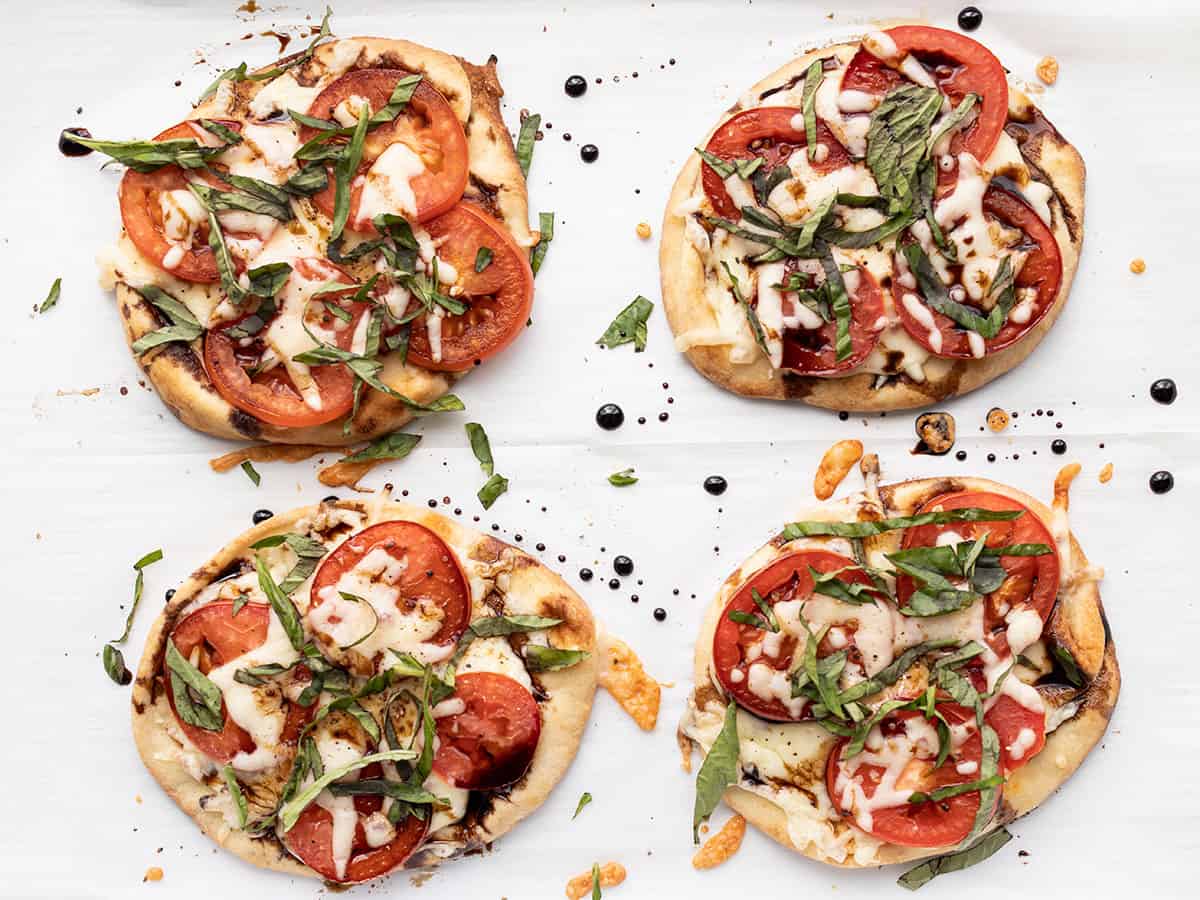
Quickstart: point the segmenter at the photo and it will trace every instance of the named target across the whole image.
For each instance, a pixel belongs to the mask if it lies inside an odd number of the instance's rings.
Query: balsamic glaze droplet
[[[634,564],[631,558],[625,555],[619,555],[614,558],[613,564],[614,569],[618,575],[625,576],[631,575],[634,569]]]
[[[1177,386],[1173,379],[1167,378],[1157,380],[1151,385],[1150,392],[1152,399],[1161,404],[1168,405],[1172,404],[1177,398]]]
[[[616,590],[620,588],[620,582],[617,578],[613,578],[607,583],[611,590]]]
[[[328,504],[333,504],[338,502],[339,498],[337,495],[330,495],[323,498],[322,502]]]
[[[564,89],[567,95],[571,97],[576,98],[583,96],[587,90],[587,83],[585,77],[578,75],[571,75],[565,82]]]
[[[987,456],[987,461],[990,462],[995,462],[996,460],[996,455],[993,453],[989,453]]]
[[[959,461],[965,461],[967,458],[967,452],[964,450],[959,450],[956,454],[956,459]]]
[[[593,163],[599,158],[599,151],[597,146],[589,143],[582,146],[580,150],[581,159],[586,163]]]
[[[667,614],[665,609],[661,607],[654,609],[653,615],[655,619],[660,622],[665,621]]]
[[[1169,471],[1161,470],[1153,473],[1149,480],[1149,486],[1152,492],[1156,494],[1164,494],[1170,491],[1174,486],[1174,476]]]
[[[974,6],[968,6],[961,10],[957,19],[959,27],[965,31],[973,31],[979,28],[983,19],[983,12]]]
[[[166,601],[170,601],[176,593],[176,589],[168,589],[165,593],[165,597]]]
[[[579,577],[582,581],[586,582],[591,580],[593,576],[592,570],[588,568],[581,568],[579,572]]]
[[[1062,439],[1055,439],[1051,444],[1051,449],[1054,454],[1059,455],[1065,454],[1067,447],[1066,441]]]
[[[80,157],[85,156],[93,152],[92,148],[87,147],[70,139],[67,135],[76,135],[87,138],[93,137],[88,129],[80,127],[63,128],[58,141],[58,149],[63,155],[71,157]]]
[[[621,426],[624,420],[624,414],[622,409],[616,404],[608,403],[601,406],[596,414],[596,421],[599,426],[606,430],[613,430]]]
[[[252,518],[253,523],[257,525],[272,518],[274,514],[270,509],[258,509],[253,513]]]
[[[717,475],[711,475],[704,479],[703,486],[705,491],[714,496],[720,496],[725,492],[728,486],[727,481],[723,476]]]

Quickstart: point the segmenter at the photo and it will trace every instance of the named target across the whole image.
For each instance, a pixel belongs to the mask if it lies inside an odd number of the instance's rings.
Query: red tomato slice
[[[1045,712],[1028,709],[1007,694],[1000,694],[985,715],[985,721],[997,734],[1001,750],[1001,767],[1005,773],[1013,771],[1032,759],[1045,746]],[[1019,746],[1020,733],[1027,729],[1033,733],[1035,740],[1018,754],[1010,747]]]
[[[234,615],[232,600],[219,600],[202,607],[184,617],[176,626],[170,637],[183,657],[190,658],[195,648],[200,647],[198,667],[204,674],[262,645],[267,639],[271,607],[261,603],[247,603]],[[164,667],[164,677],[168,683],[167,698],[179,725],[190,741],[203,753],[221,764],[229,763],[239,752],[252,753],[256,746],[248,733],[234,722],[226,713],[222,730],[218,732],[207,731],[184,722],[177,713],[170,684],[170,672]],[[295,742],[301,729],[311,716],[312,710],[289,702],[282,737],[283,742]],[[293,673],[297,681],[308,681],[311,673],[301,665]]]
[[[744,111],[734,116],[718,128],[706,146],[706,151],[722,159],[751,159],[757,156],[764,158],[765,165],[772,168],[784,162],[795,149],[808,147],[804,128],[797,130],[792,127],[792,119],[802,111],[792,107],[762,107]],[[702,163],[701,170],[703,187],[717,215],[737,221],[742,214],[729,195],[722,179],[707,163]],[[817,120],[817,141],[829,148],[828,156],[821,162],[812,162],[812,169],[822,175],[851,163],[850,156],[824,123]]]
[[[713,646],[714,668],[722,687],[742,707],[760,717],[775,721],[796,721],[812,718],[808,705],[796,719],[778,699],[763,699],[750,690],[747,677],[735,682],[731,674],[735,667],[744,671],[752,648],[762,643],[767,633],[751,625],[744,625],[730,619],[728,613],[735,610],[752,615],[761,615],[751,593],[756,590],[765,601],[773,606],[780,601],[809,597],[812,592],[813,580],[808,571],[810,565],[819,572],[828,572],[854,565],[854,560],[830,552],[818,550],[802,550],[783,556],[752,575],[738,590],[725,608],[715,630]],[[763,653],[754,659],[779,671],[790,671],[798,641],[789,635],[781,639],[778,654]],[[862,571],[852,569],[839,576],[841,580],[850,583],[871,584],[869,577]],[[833,650],[829,648],[818,648],[822,655]]]
[[[995,353],[1017,342],[1042,319],[1054,303],[1061,283],[1062,269],[1061,255],[1055,237],[1043,221],[1026,202],[1008,191],[993,185],[986,191],[983,201],[984,214],[1008,226],[1022,230],[1026,236],[1019,248],[1026,252],[1026,260],[1014,281],[1016,288],[1036,288],[1033,313],[1025,323],[1017,323],[1010,318],[994,338],[985,341],[985,354]],[[902,301],[903,294],[913,292],[899,283],[899,276],[894,275],[892,288],[896,311],[906,331],[920,344],[936,356],[951,358],[973,358],[966,330],[944,315],[931,309],[935,324],[942,336],[941,349],[934,351],[929,338],[929,331],[914,318]]]
[[[284,841],[288,849],[303,862],[327,880],[344,884],[358,883],[382,876],[402,865],[422,843],[426,834],[428,821],[409,815],[396,825],[396,836],[388,844],[375,848],[369,847],[361,821],[356,825],[351,854],[343,876],[339,877],[333,855],[333,819],[329,811],[314,803],[306,807],[290,831],[284,833]],[[382,809],[382,797],[364,795],[354,797],[354,806],[361,818]],[[382,769],[377,763],[360,770],[360,778],[364,780],[381,777]]]
[[[261,339],[264,329],[244,347],[227,332],[245,317],[207,330],[204,346],[205,367],[216,389],[230,404],[262,421],[283,427],[303,427],[330,422],[348,413],[352,409],[354,376],[343,364],[312,366],[310,372],[319,390],[322,406],[319,410],[309,406],[295,387],[282,363],[262,373],[251,375],[248,370],[258,365],[265,347]],[[344,329],[335,331],[333,343],[346,351],[350,348],[359,319],[369,308],[369,304],[349,302],[354,291],[322,293],[319,299],[337,304],[351,314],[352,319]],[[294,272],[310,280],[355,281],[348,273],[324,259],[308,258],[294,261]],[[308,309],[309,321],[329,330],[336,323],[333,316],[320,302],[312,302]]]
[[[401,142],[421,157],[426,169],[410,180],[416,203],[416,220],[423,222],[447,211],[460,200],[468,181],[468,147],[464,131],[448,102],[427,80],[421,80],[404,110],[393,121],[368,131],[358,175],[365,174],[392,143]],[[361,69],[347,73],[326,87],[312,102],[307,115],[331,121],[338,105],[352,96],[368,99],[372,111],[377,111],[386,105],[398,81],[412,73],[393,69]],[[362,186],[352,186],[348,228],[365,233],[377,233],[370,220],[358,221]],[[327,187],[312,197],[318,208],[332,217],[336,194],[332,173]],[[301,128],[300,139],[304,143],[319,134],[315,129]],[[400,215],[401,209],[389,210]]]
[[[967,540],[974,540],[983,535],[987,536],[987,546],[993,547],[1024,543],[1041,543],[1054,548],[1056,544],[1049,530],[1036,514],[1017,501],[1002,495],[988,492],[964,491],[934,497],[921,507],[920,512],[944,509],[981,508],[991,510],[1023,510],[1025,514],[1011,521],[969,522],[919,526],[905,531],[902,548],[935,546],[939,535],[953,530]],[[1000,564],[1010,575],[999,589],[988,596],[984,614],[984,635],[995,652],[1002,657],[1009,655],[1003,608],[1010,609],[1026,605],[1036,611],[1044,623],[1050,615],[1057,595],[1059,580],[1059,560],[1055,552],[1037,557],[1000,557]],[[917,586],[911,577],[901,574],[896,580],[897,603],[903,607]]]
[[[433,763],[433,770],[454,786],[472,790],[486,790],[499,788],[519,780],[529,768],[537,747],[541,726],[540,711],[536,701],[528,690],[511,678],[491,672],[469,672],[456,677],[454,696],[465,704],[464,711],[437,719],[438,750]]]
[[[991,51],[975,40],[955,32],[927,26],[900,26],[886,31],[901,54],[910,53],[930,68],[930,73],[943,93],[956,105],[970,92],[979,95],[977,120],[955,136],[951,143],[951,153],[969,152],[981,163],[990,156],[998,141],[1008,116],[1008,86],[1004,67]],[[850,62],[843,77],[842,90],[856,90],[877,95],[884,94],[905,79],[901,74],[864,49],[860,49]],[[947,173],[939,171],[939,183],[954,182],[954,169]]]
[[[783,350],[782,367],[803,374],[820,376],[836,374],[859,365],[871,353],[878,341],[881,330],[877,325],[885,315],[882,292],[878,283],[864,266],[857,269],[859,280],[857,290],[850,295],[851,309],[850,335],[852,344],[852,353],[844,360],[837,360],[836,342],[837,328],[836,322],[826,323],[816,330],[799,329],[786,331],[783,337]]]
[[[475,206],[465,202],[425,225],[437,247],[438,258],[454,266],[458,276],[457,285],[464,291],[459,298],[470,306],[463,315],[448,315],[441,320],[441,358],[434,361],[424,316],[417,317],[410,325],[409,361],[424,368],[440,371],[463,371],[498,353],[510,345],[527,325],[533,301],[534,282],[526,251],[517,245],[505,226]],[[480,274],[475,271],[476,254],[482,246],[492,250],[492,261]]]
[[[381,548],[396,559],[408,563],[400,580],[394,587],[398,589],[397,608],[408,613],[422,600],[432,601],[443,610],[442,626],[430,642],[446,646],[454,644],[469,625],[471,598],[468,580],[462,571],[453,551],[432,531],[414,522],[392,521],[371,526],[352,536],[325,557],[313,580],[310,596],[310,613],[323,602],[322,591],[337,584],[343,574],[350,571],[374,549]]]
[[[120,209],[124,228],[137,249],[148,262],[163,269],[161,261],[174,245],[165,238],[160,195],[173,190],[187,190],[188,179],[181,167],[170,165],[149,173],[141,173],[129,168],[123,176],[119,192]],[[207,243],[208,225],[202,221],[198,227],[192,249],[185,251],[179,264],[168,271],[177,278],[193,282],[210,283],[218,281],[220,276],[215,259]],[[190,139],[203,143],[198,133],[205,133],[198,124],[186,120],[155,136],[154,141]],[[229,187],[208,172],[198,176],[214,186]],[[234,121],[218,120],[221,125],[239,132],[242,124]]]
[[[980,793],[976,791],[934,802],[908,803],[872,810],[869,834],[889,843],[914,847],[943,847],[959,842],[969,834],[981,802]],[[940,788],[978,780],[983,744],[978,731],[974,732],[940,767],[933,768],[936,757],[913,759],[901,776],[904,788],[927,793]],[[838,784],[848,777],[860,778],[864,795],[873,798],[887,769],[865,761],[843,760],[842,753],[848,741],[843,738],[828,756],[826,776],[828,793],[834,806],[850,821],[854,821],[855,812],[845,800]],[[881,725],[885,737],[903,734],[906,720],[923,716],[918,711],[902,710],[886,717]],[[938,704],[938,709],[953,725],[973,719],[974,712],[955,703]],[[975,762],[975,771],[960,775],[955,766],[964,762]]]

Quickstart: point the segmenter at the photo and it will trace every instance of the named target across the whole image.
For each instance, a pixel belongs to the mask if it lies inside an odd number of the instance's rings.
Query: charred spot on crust
[[[924,481],[916,497],[902,506],[896,503],[896,492],[902,488],[911,489],[912,481],[880,486],[880,497],[885,510],[906,514],[919,508],[933,498],[945,494],[965,490],[963,482],[953,478],[938,478]]]
[[[497,201],[500,190],[499,186],[490,184],[477,177],[474,173],[470,173],[468,187],[464,193],[464,197],[473,201],[480,205],[491,215],[496,218],[502,218],[499,211]]]
[[[210,392],[214,390],[201,360],[189,344],[181,342],[173,342],[162,345],[159,351],[150,362],[146,363],[143,367],[149,374],[150,369],[157,360],[162,359],[187,373],[195,383],[203,389]]]
[[[470,554],[470,558],[476,561],[491,564],[498,562],[506,550],[514,549],[507,544],[491,536],[484,536],[473,548]]]
[[[804,376],[788,371],[783,371],[781,375],[781,382],[787,399],[802,400],[811,395],[816,385],[816,379],[810,376]]]
[[[262,434],[262,423],[256,418],[237,408],[231,408],[227,418],[234,429],[246,437],[253,439],[259,439]]]
[[[1056,199],[1072,243],[1079,243],[1081,224],[1076,210],[1066,202],[1054,181],[1041,166],[1043,141],[1051,141],[1060,147],[1069,145],[1063,136],[1036,107],[1031,105],[1031,113],[1028,122],[1009,121],[1004,130],[1017,143],[1020,153],[1032,175],[1051,188]]]
[[[795,75],[784,83],[768,89],[759,94],[758,100],[762,101],[775,94],[792,89],[804,80],[804,72]]]
[[[915,427],[918,443],[913,452],[918,454],[943,455],[947,453],[953,448],[956,438],[956,425],[952,415],[945,412],[932,412],[920,415],[916,420]]]

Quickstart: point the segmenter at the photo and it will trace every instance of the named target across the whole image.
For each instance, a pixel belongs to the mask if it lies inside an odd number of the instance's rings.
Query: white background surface
[[[469,411],[419,423],[426,440],[408,460],[376,471],[367,482],[408,488],[418,502],[443,496],[531,548],[540,540],[608,627],[628,639],[667,688],[657,731],[644,735],[601,693],[579,757],[547,805],[485,857],[448,864],[417,891],[405,873],[355,894],[506,898],[561,897],[565,881],[598,860],[623,862],[630,878],[609,897],[773,895],[900,896],[893,871],[841,872],[786,853],[755,832],[721,869],[700,873],[690,867],[691,778],[680,772],[673,731],[689,686],[691,645],[699,611],[728,571],[811,499],[812,472],[821,453],[837,437],[859,437],[882,458],[886,478],[957,472],[997,477],[1045,498],[1060,463],[1083,462],[1071,505],[1076,532],[1093,561],[1107,568],[1103,592],[1125,675],[1123,696],[1105,741],[1057,797],[1012,828],[1016,838],[985,866],[929,884],[922,896],[1008,897],[1017,890],[1056,896],[1195,895],[1194,866],[1200,846],[1200,702],[1194,683],[1199,622],[1192,531],[1200,466],[1195,255],[1197,7],[1184,3],[986,3],[980,38],[1023,80],[1044,53],[1059,58],[1061,79],[1041,100],[1052,121],[1080,148],[1089,168],[1085,249],[1069,308],[1039,350],[1017,371],[949,406],[969,460],[911,456],[913,414],[855,417],[736,398],[711,387],[674,352],[661,308],[652,315],[647,353],[593,347],[612,315],[639,292],[658,302],[656,240],[667,191],[687,152],[742,90],[811,45],[862,29],[869,17],[921,13],[917,5],[863,2],[826,20],[831,5],[752,3],[336,4],[335,32],[405,37],[482,61],[497,52],[511,126],[524,106],[551,122],[533,160],[530,210],[556,210],[557,235],[539,280],[533,327],[512,351],[460,384]],[[0,340],[3,515],[0,540],[6,562],[0,895],[8,897],[314,896],[320,885],[260,871],[218,851],[150,780],[128,732],[128,692],[107,681],[97,655],[103,641],[119,634],[138,556],[161,545],[167,558],[147,571],[146,603],[125,653],[132,667],[162,595],[245,526],[259,506],[279,511],[324,496],[310,465],[265,464],[257,490],[238,471],[216,476],[206,462],[231,446],[184,429],[138,381],[111,299],[96,286],[93,254],[117,233],[116,171],[98,172],[99,158],[65,159],[54,150],[59,128],[82,123],[99,137],[147,137],[179,119],[219,68],[274,59],[275,40],[241,35],[301,25],[316,5],[236,15],[234,3],[41,2],[0,6],[6,130],[0,145],[0,257],[7,293]],[[484,422],[511,491],[484,514],[473,495],[483,480],[461,430],[465,420]],[[607,400],[624,406],[627,424],[612,434],[596,428],[592,415]],[[1181,399],[1169,408],[1148,399],[1149,382],[1165,375],[1178,380]],[[616,592],[606,586],[614,553],[631,554],[638,569]],[[1002,436],[979,431],[994,404],[1020,414]],[[1146,479],[1160,467],[1175,472],[1175,492],[1152,496]],[[60,306],[42,318],[28,315],[61,274]],[[630,489],[609,488],[605,476],[632,465],[642,481]],[[588,76],[588,95],[572,101],[561,85],[573,72]],[[721,499],[702,492],[702,478],[718,472],[730,480]],[[958,4],[927,6],[934,22],[952,28]],[[587,167],[577,153],[584,141],[600,146],[600,162]],[[583,790],[596,799],[574,823],[569,819]],[[166,870],[160,885],[140,884],[149,865]],[[654,242],[634,237],[639,220],[655,226]],[[1101,486],[1096,473],[1111,460],[1116,477]],[[1065,458],[1049,453],[1053,437],[1068,440]],[[1146,275],[1127,272],[1132,257],[1146,257]],[[582,564],[598,573],[589,585],[576,578]],[[97,396],[58,395],[97,386]]]

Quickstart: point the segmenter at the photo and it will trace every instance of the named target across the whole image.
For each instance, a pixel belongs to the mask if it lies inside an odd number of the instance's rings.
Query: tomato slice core
[[[415,206],[414,210],[391,209],[386,212],[406,215],[422,222],[444,213],[459,201],[468,182],[468,147],[464,130],[446,99],[425,79],[417,84],[410,100],[395,119],[368,131],[357,175],[365,175],[393,143],[402,143],[420,158],[424,168],[409,180]],[[325,120],[334,119],[334,111],[349,98],[367,99],[373,112],[386,106],[398,81],[412,73],[395,69],[359,69],[341,76],[319,93],[308,109],[308,115]],[[364,187],[352,180],[348,228],[363,233],[376,234],[370,215],[360,218],[360,203]],[[327,187],[313,196],[313,201],[323,212],[332,217],[337,193],[332,172]],[[306,142],[318,134],[316,129],[301,128],[300,140]],[[356,111],[358,101],[353,101],[349,108]]]
[[[794,151],[808,147],[804,128],[796,129],[791,122],[802,111],[792,107],[761,107],[740,112],[720,126],[710,139],[706,151],[722,159],[752,159],[757,156],[764,159],[764,168],[772,168],[785,162]],[[735,220],[741,219],[741,213],[730,196],[721,177],[706,163],[701,163],[701,175],[704,189],[718,216]],[[824,123],[817,120],[817,140],[828,148],[828,154],[821,162],[811,161],[811,167],[819,174],[826,174],[851,163],[849,154]]]
[[[444,315],[440,325],[440,354],[436,359],[424,315],[417,317],[411,324],[408,360],[424,368],[440,371],[464,371],[500,352],[515,340],[528,323],[533,301],[534,281],[527,254],[513,239],[505,226],[472,204],[463,202],[425,226],[437,247],[438,258],[451,264],[457,275],[456,285],[463,290],[457,298],[469,306],[463,315]],[[480,272],[474,271],[478,250],[485,247],[492,251],[491,262]]]
[[[762,616],[753,598],[754,590],[771,606],[783,601],[807,598],[812,594],[813,580],[808,567],[824,573],[855,565],[854,560],[834,553],[818,550],[802,550],[783,556],[752,575],[736,592],[723,611],[714,633],[713,658],[715,672],[724,690],[742,707],[760,717],[774,721],[798,721],[811,718],[810,704],[805,705],[799,716],[794,716],[780,699],[760,697],[750,689],[750,678],[744,674],[739,680],[732,675],[734,669],[744,672],[750,664],[760,663],[780,672],[791,671],[798,644],[796,638],[788,634],[778,637],[775,652],[760,651],[766,634],[762,629],[729,619],[729,612],[737,611],[753,616]],[[869,577],[860,570],[849,570],[838,576],[844,582],[871,585]],[[831,652],[829,648],[819,648],[819,653]]]
[[[518,781],[529,768],[536,750],[541,728],[540,710],[534,697],[525,687],[509,677],[490,672],[469,672],[456,676],[454,697],[464,704],[463,711],[437,718],[438,749],[432,770],[457,787],[474,790],[496,789]]]

